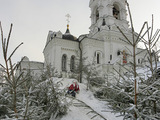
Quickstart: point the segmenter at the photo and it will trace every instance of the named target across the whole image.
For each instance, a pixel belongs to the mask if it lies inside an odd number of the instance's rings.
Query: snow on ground
[[[108,120],[123,120],[123,118],[121,117],[115,117],[119,114],[114,115],[116,114],[109,112],[102,112],[105,111],[111,111],[108,107],[105,101],[100,101],[94,97],[93,93],[92,92],[88,90],[87,92],[86,87],[87,86],[81,83],[79,83],[80,90],[79,94],[77,94],[75,99],[74,99],[72,98],[67,98],[69,99],[73,99],[73,103],[69,108],[68,114],[64,116],[59,120],[91,120],[91,119],[94,115],[95,114],[87,114],[90,110],[91,109],[86,109],[86,107],[79,107],[73,106],[75,105],[73,104],[79,102],[76,99],[80,100],[82,101],[93,109],[100,114],[105,118]],[[72,82],[75,79],[71,79],[63,78],[65,79],[59,78],[61,79],[55,78],[53,78],[57,81],[55,82],[61,81],[62,84],[61,89],[65,89],[65,88],[69,87],[69,86]],[[92,120],[104,120],[98,116],[93,119]]]
[[[147,79],[149,79],[147,78],[151,76],[151,72],[149,68],[145,66],[146,67],[141,67],[137,69],[137,72],[142,78]],[[160,68],[160,62],[157,63],[157,68]],[[156,65],[153,65],[153,69],[155,66]]]

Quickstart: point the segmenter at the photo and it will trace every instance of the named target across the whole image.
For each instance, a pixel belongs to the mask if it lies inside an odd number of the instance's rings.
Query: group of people
[[[80,89],[79,88],[78,82],[77,81],[73,81],[72,83],[68,88],[68,89],[67,93],[73,96],[74,97],[76,97],[76,93],[78,93]]]

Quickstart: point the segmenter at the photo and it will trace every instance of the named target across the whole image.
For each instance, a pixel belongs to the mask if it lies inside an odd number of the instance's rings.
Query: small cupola
[[[67,25],[67,29],[65,33],[65,34],[62,35],[62,39],[72,40],[76,40],[78,39],[74,36],[70,34],[69,25],[68,23]]]
[[[68,14],[66,15],[67,19],[67,29],[65,33],[65,34],[62,35],[62,39],[71,40],[76,40],[78,39],[74,36],[70,34],[69,25],[69,21],[70,23],[69,19],[72,17]]]
[[[67,29],[65,34],[68,34],[66,33],[70,34],[69,28],[69,24],[67,24]]]

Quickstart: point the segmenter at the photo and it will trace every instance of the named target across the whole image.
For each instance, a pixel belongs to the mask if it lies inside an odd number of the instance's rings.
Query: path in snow
[[[86,115],[90,116],[90,119],[95,120],[108,120],[104,117],[99,113],[96,112],[98,111],[95,111],[92,107],[87,105],[87,104],[82,101],[78,99],[74,99],[73,105],[76,107],[80,107],[87,112],[85,112],[86,114]]]
[[[86,87],[84,84],[79,83],[80,89],[80,90],[79,94],[77,94],[75,99],[71,98],[68,99],[73,99],[73,103],[69,108],[68,114],[64,116],[60,119],[63,120],[104,120],[103,118],[99,116],[94,116],[97,114],[89,112],[90,111],[93,109],[95,111],[102,116],[107,120],[123,120],[123,118],[121,117],[115,117],[118,116],[113,113],[109,112],[101,112],[104,111],[112,111],[108,108],[107,104],[108,103],[104,101],[100,101],[95,98],[92,92],[88,90],[87,92]],[[61,89],[65,89],[66,88],[72,83],[73,79],[68,79],[64,78],[66,79],[57,79],[57,80],[62,82],[63,86],[62,84]],[[80,107],[80,103],[82,106],[82,103],[86,104],[86,106],[90,106],[92,108],[90,109],[86,107]],[[93,119],[90,118],[94,117],[93,118]]]

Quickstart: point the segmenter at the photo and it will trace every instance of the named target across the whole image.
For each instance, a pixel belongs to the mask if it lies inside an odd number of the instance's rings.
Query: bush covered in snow
[[[55,119],[55,118],[63,115],[66,114],[68,104],[67,103],[64,96],[64,91],[60,90],[58,84],[54,82],[52,78],[51,80],[51,77],[57,74],[54,70],[48,67],[47,66],[47,70],[43,73],[41,78],[37,79],[31,75],[31,70],[26,71],[25,74],[21,70],[19,74],[14,74],[16,73],[16,69],[20,66],[21,62],[23,59],[18,63],[16,64],[12,64],[12,57],[15,52],[23,43],[22,43],[16,47],[10,55],[8,57],[8,47],[11,33],[12,29],[12,23],[11,25],[9,33],[8,38],[3,38],[3,33],[1,23],[0,24],[1,36],[3,55],[5,65],[0,64],[1,67],[3,68],[4,72],[0,78],[0,119],[7,120],[12,120],[17,119],[30,120],[44,120],[52,118]]]
[[[17,99],[16,97],[17,102],[16,105],[17,113],[15,114],[13,107],[13,100],[14,96],[13,95],[12,90],[8,85],[4,85],[2,88],[0,98],[0,118],[6,119],[11,118],[26,119],[36,119],[40,120],[49,119],[55,117],[59,117],[67,113],[68,104],[64,95],[65,95],[64,91],[59,89],[59,87],[57,83],[56,82],[55,84],[53,79],[48,79],[43,81],[41,80],[28,79],[27,81],[22,84],[20,85],[22,86],[17,87]],[[8,117],[8,118],[6,117],[7,115]]]

